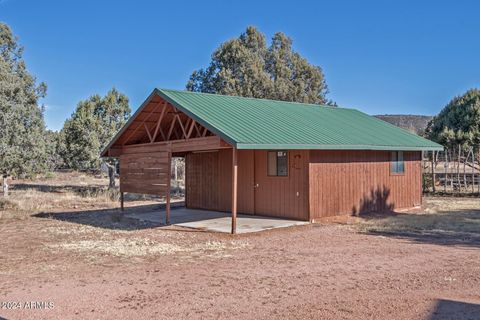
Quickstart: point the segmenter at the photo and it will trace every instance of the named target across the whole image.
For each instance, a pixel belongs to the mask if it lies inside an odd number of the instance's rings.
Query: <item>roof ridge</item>
[[[308,106],[317,107],[321,107],[334,109],[357,110],[353,108],[340,107],[336,106],[332,106],[324,104],[305,103],[303,102],[290,101],[278,100],[262,98],[247,97],[230,95],[214,93],[200,92],[185,90],[173,89],[159,88],[155,88],[158,90],[163,92],[164,91],[177,92],[182,93],[202,95],[218,96],[225,97],[243,99],[255,100],[286,103],[291,104]]]

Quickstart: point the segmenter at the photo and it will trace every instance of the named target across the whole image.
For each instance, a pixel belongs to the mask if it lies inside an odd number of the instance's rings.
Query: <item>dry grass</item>
[[[374,217],[360,220],[358,225],[361,231],[373,233],[404,235],[412,234],[427,235],[438,237],[443,237],[446,239],[454,237],[461,239],[473,238],[475,239],[480,238],[480,199],[446,198],[425,198],[425,209],[420,213],[401,214],[384,217]]]
[[[40,212],[61,209],[74,209],[92,207],[111,207],[117,204],[116,200],[111,198],[108,192],[100,192],[94,195],[84,196],[74,192],[69,191],[58,193],[48,193],[34,189],[26,189],[12,194],[7,200],[2,198],[0,208],[0,218],[6,219],[11,218],[23,219]]]
[[[104,240],[100,239],[78,240],[64,242],[56,244],[51,244],[47,247],[53,250],[67,250],[85,254],[92,258],[92,254],[105,255],[127,258],[136,257],[147,257],[170,254],[183,253],[196,255],[203,254],[210,256],[215,256],[224,252],[224,251],[246,249],[250,247],[249,242],[239,241],[220,242],[216,241],[212,242],[210,241],[192,246],[184,246],[175,244],[158,242],[145,238],[140,238],[136,237],[132,238],[128,237]],[[228,255],[220,255],[224,257]]]
[[[82,240],[51,245],[48,247],[55,249],[61,249],[92,254],[92,253],[105,254],[120,257],[133,257],[170,254],[178,252],[190,250],[188,248],[166,243],[156,243],[147,239],[137,238],[132,238],[130,239],[124,238],[119,239],[105,240]]]
[[[119,195],[117,190],[107,190],[108,181],[107,179],[86,174],[73,172],[71,173],[58,173],[53,176],[41,177],[34,181],[30,180],[21,180],[13,181],[10,196],[6,199],[0,197],[0,219],[24,219],[34,214],[44,211],[49,211],[61,209],[73,209],[99,207],[111,207],[117,204]]]

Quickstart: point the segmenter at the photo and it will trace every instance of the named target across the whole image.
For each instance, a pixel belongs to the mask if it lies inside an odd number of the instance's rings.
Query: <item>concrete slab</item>
[[[231,233],[231,217],[230,213],[203,210],[189,209],[183,207],[181,208],[172,208],[171,213],[171,224],[179,226],[217,232]],[[237,215],[237,234],[264,231],[264,230],[308,224],[308,222],[252,215],[243,215]],[[126,217],[136,219],[158,223],[164,223],[165,219],[165,210],[152,212],[134,213],[126,214]]]

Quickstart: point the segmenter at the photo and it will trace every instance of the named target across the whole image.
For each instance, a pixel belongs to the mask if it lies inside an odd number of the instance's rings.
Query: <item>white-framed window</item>
[[[267,172],[268,176],[288,176],[288,152],[284,150],[279,150],[275,151],[268,151],[267,156]]]
[[[391,173],[398,174],[403,174],[405,170],[404,161],[404,156],[403,151],[392,151],[391,154]]]

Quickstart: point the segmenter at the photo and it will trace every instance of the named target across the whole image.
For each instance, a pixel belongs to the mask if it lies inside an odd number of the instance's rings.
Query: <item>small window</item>
[[[394,151],[392,152],[391,153],[391,173],[400,174],[404,173],[404,162],[403,151]]]
[[[269,151],[267,157],[267,170],[268,176],[288,176],[288,156],[287,151]]]

